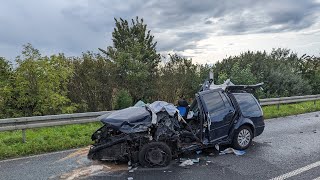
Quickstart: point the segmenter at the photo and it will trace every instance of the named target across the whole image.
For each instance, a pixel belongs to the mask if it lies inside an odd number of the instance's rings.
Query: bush
[[[126,108],[132,106],[133,102],[132,96],[130,94],[127,90],[121,90],[116,94],[115,98],[114,109],[117,109],[115,110]]]

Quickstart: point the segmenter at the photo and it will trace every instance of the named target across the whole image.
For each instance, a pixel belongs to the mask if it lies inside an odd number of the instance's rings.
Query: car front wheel
[[[238,150],[242,150],[246,149],[251,145],[253,137],[253,134],[251,128],[249,126],[243,125],[245,126],[242,126],[238,129],[235,131],[233,139],[233,144],[232,142],[233,148],[234,148]]]
[[[166,143],[160,142],[150,142],[152,143],[145,144],[141,149],[139,153],[139,162],[142,166],[147,167],[164,167],[169,165],[172,158],[172,156],[170,148]]]

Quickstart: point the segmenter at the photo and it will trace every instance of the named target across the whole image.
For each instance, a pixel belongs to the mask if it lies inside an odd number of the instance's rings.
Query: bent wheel
[[[241,126],[240,128],[235,131],[233,139],[233,143],[232,144],[235,149],[242,150],[246,149],[251,145],[253,137],[253,134],[251,128],[247,126]]]
[[[171,151],[168,145],[162,142],[150,142],[152,143],[145,144],[141,149],[139,152],[139,162],[142,166],[147,167],[163,167],[169,165],[170,161],[171,161],[172,157]]]

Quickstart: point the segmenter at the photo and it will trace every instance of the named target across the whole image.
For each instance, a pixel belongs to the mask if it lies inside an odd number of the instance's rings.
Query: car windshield
[[[242,111],[243,116],[248,117],[258,117],[262,116],[262,112],[260,106],[252,94],[248,93],[233,93],[240,107],[241,113]]]

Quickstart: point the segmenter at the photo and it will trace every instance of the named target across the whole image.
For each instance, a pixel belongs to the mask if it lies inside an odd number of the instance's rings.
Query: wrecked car
[[[264,124],[263,113],[258,101],[251,93],[256,89],[262,86],[263,83],[255,85],[235,85],[228,81],[221,85],[215,85],[210,81],[206,81],[198,93],[196,93],[195,98],[192,104],[188,106],[185,115],[181,115],[178,109],[172,104],[162,101],[157,101],[151,104],[138,103],[139,105],[116,111],[110,114],[98,117],[104,125],[100,128],[92,135],[92,139],[95,143],[91,147],[89,151],[88,158],[94,160],[119,161],[130,161],[133,163],[138,163],[145,167],[163,167],[168,165],[173,157],[176,157],[183,153],[195,151],[220,145],[230,145],[234,148],[240,150],[247,149],[251,144],[253,138],[260,135],[264,129]]]

